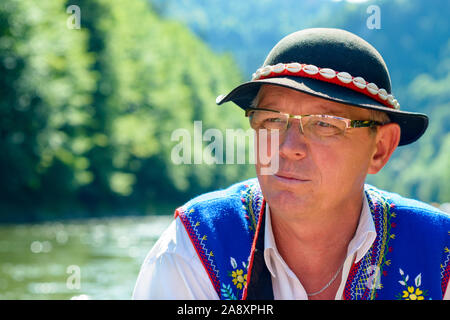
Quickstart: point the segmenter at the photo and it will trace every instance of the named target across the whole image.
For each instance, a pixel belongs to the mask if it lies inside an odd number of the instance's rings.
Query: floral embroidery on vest
[[[219,197],[222,205],[231,206],[226,212],[235,211],[236,214],[231,216],[232,218],[226,226],[219,224],[218,227],[224,228],[225,233],[229,235],[233,234],[236,242],[238,243],[237,247],[224,249],[220,238],[214,239],[210,239],[204,232],[210,231],[210,221],[203,215],[199,212],[197,212],[196,203],[192,204],[189,203],[177,209],[174,216],[181,219],[203,265],[218,295],[221,299],[232,300],[242,299],[244,291],[247,285],[247,276],[250,258],[252,253],[249,249],[251,247],[263,205],[263,197],[257,180],[251,180],[247,183],[237,186],[236,191],[240,198],[240,205],[236,207],[233,201],[234,192],[227,197],[228,193],[217,194],[217,198],[212,198],[215,202]],[[216,258],[212,248],[222,249],[220,257]],[[228,261],[223,255],[229,253]],[[208,203],[211,199],[207,198],[204,203]],[[213,217],[216,218],[221,216],[219,215]],[[212,210],[207,213],[211,214]]]
[[[405,275],[404,271],[401,269],[398,270],[402,278],[399,282],[403,287],[404,285],[404,290],[400,293],[395,296],[399,300],[424,300],[428,295],[428,291],[420,289],[422,282],[422,273],[418,274],[414,279],[414,284],[408,284],[409,279],[409,275]]]
[[[222,283],[221,293],[223,299],[230,300],[237,300],[237,297],[241,296],[244,289],[247,285],[247,277],[248,263],[242,261],[242,268],[239,267],[234,257],[230,257],[230,263],[232,267],[232,271],[228,271],[228,276],[231,277],[233,285],[229,284]]]
[[[263,197],[260,189],[259,184],[255,184],[251,185],[245,185],[246,189],[241,192],[241,201],[243,204],[243,209],[247,212],[245,218],[251,222],[249,225],[249,230],[254,234],[256,230],[257,226],[257,222],[259,217],[259,213],[262,205]]]
[[[263,197],[260,189],[259,184],[244,184],[245,189],[241,191],[241,195],[242,209],[245,210],[245,218],[249,221],[248,228],[253,238],[255,234],[263,201]],[[239,297],[242,297],[243,292],[247,284],[247,277],[249,262],[242,261],[243,268],[239,269],[236,261],[234,257],[230,257],[230,263],[233,269],[226,272],[231,279],[234,286],[222,284],[221,294],[224,299],[235,300]],[[249,261],[251,257],[251,252],[248,259]]]
[[[369,205],[373,218],[377,235],[375,240],[372,246],[362,259],[351,268],[344,291],[344,299],[349,300],[369,299],[372,300],[376,298],[376,290],[384,288],[380,276],[386,276],[388,271],[386,267],[390,267],[391,261],[387,258],[389,252],[394,251],[391,242],[396,236],[392,229],[397,226],[393,220],[396,216],[394,209],[394,204],[389,202],[389,199],[383,194],[374,188],[367,185],[365,190]]]

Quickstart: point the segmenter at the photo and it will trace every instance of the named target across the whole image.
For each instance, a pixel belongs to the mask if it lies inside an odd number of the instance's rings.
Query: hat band
[[[352,90],[363,94],[374,99],[389,108],[400,109],[400,105],[393,95],[388,93],[385,89],[379,87],[373,83],[369,83],[361,77],[352,77],[348,72],[338,72],[328,68],[320,68],[314,65],[308,64],[302,64],[294,62],[286,64],[280,63],[273,65],[268,65],[260,68],[252,75],[252,81],[282,76],[292,76],[310,78],[343,86]]]

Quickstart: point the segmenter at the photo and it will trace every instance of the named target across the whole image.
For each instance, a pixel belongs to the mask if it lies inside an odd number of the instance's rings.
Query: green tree
[[[93,70],[98,74],[97,87],[93,101],[96,134],[105,137],[106,145],[93,147],[88,153],[94,178],[92,183],[81,189],[81,197],[89,199],[105,198],[100,203],[123,200],[137,204],[184,201],[190,196],[229,183],[248,172],[249,168],[244,166],[224,167],[201,165],[174,165],[171,160],[171,150],[175,143],[170,138],[174,129],[186,127],[192,134],[194,120],[202,120],[205,128],[212,127],[221,129],[248,126],[241,113],[237,116],[238,109],[216,107],[214,103],[217,94],[227,91],[242,79],[231,58],[227,55],[217,56],[194,35],[178,22],[159,19],[146,1],[98,1],[74,1],[82,10],[82,26],[89,30],[89,49],[96,57]]]
[[[8,0],[0,2],[0,148],[2,152],[0,159],[0,196],[3,215],[16,215],[19,207],[29,214],[45,204],[56,205],[73,199],[73,194],[80,182],[79,177],[85,173],[87,159],[83,153],[74,153],[74,142],[83,137],[84,133],[79,125],[89,120],[91,110],[89,104],[94,83],[92,73],[88,71],[91,60],[85,49],[86,32],[71,30],[66,27],[66,16],[62,0],[45,0],[41,2]]]
[[[148,2],[143,0],[117,1],[96,0],[62,1],[45,0],[40,2],[7,0],[0,3],[0,66],[1,70],[0,107],[0,145],[4,153],[0,161],[1,176],[0,187],[1,204],[11,216],[21,209],[25,217],[47,218],[53,213],[74,216],[111,214],[117,211],[155,209],[159,203],[166,202],[173,208],[193,195],[231,183],[249,174],[250,166],[176,165],[171,160],[171,149],[177,143],[171,140],[171,133],[178,128],[186,128],[193,134],[193,120],[202,120],[204,129],[215,128],[219,129],[249,127],[238,108],[219,108],[214,103],[216,95],[227,91],[241,81],[241,75],[230,56],[214,54],[204,43],[179,23],[159,18]],[[80,29],[70,29],[66,23],[70,17],[65,8],[75,4],[80,10]]]

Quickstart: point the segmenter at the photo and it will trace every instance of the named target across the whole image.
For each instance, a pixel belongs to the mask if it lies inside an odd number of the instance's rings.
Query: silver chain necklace
[[[345,259],[344,262],[337,271],[330,281],[322,288],[318,291],[311,293],[307,293],[307,297],[308,295],[309,297],[317,295],[321,293],[329,287],[335,280],[342,269],[345,263]]]

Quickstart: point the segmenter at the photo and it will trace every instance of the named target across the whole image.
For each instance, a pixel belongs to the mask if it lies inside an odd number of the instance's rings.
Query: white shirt
[[[145,259],[140,271],[133,294],[133,299],[183,299],[187,300],[192,299],[215,300],[219,298],[179,217],[177,217],[156,243]],[[267,267],[271,274],[274,298],[280,300],[304,300],[308,299],[307,293],[297,277],[285,262],[277,250],[272,230],[269,207],[266,203],[266,215],[264,247],[264,257]],[[348,275],[354,259],[356,264],[365,255],[375,240],[376,236],[375,226],[369,208],[367,198],[364,197],[363,205],[357,229],[353,238],[348,245],[347,256],[344,263],[340,285],[335,297],[336,301],[341,299]],[[450,300],[450,283],[448,284],[444,300]]]

